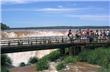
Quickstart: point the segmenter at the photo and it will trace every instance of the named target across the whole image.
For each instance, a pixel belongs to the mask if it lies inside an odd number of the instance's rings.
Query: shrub
[[[87,61],[87,57],[89,53],[88,51],[84,51],[80,53],[79,56],[80,61],[82,61],[86,62]]]
[[[110,67],[108,68],[100,67],[102,68],[99,68],[97,72],[110,72]]]
[[[38,62],[38,58],[34,57],[32,57],[30,58],[28,63],[30,64],[34,64],[34,63]]]
[[[98,58],[97,52],[96,54],[94,51],[90,51],[87,56],[87,62],[88,62],[92,64],[96,64],[96,62]]]
[[[61,69],[65,68],[66,64],[70,63],[74,63],[78,61],[79,60],[78,56],[72,57],[74,56],[67,56],[63,58],[65,59],[61,61],[56,67],[57,70],[61,70]]]
[[[36,64],[37,70],[40,71],[47,69],[49,68],[47,67],[49,67],[47,58],[43,58],[39,60]]]
[[[60,58],[61,56],[60,51],[58,50],[54,51],[53,50],[50,54],[46,55],[43,57],[41,58],[43,59],[47,59],[49,61],[54,61]]]
[[[48,69],[49,65],[48,66],[48,61],[55,61],[57,59],[61,57],[60,51],[59,50],[55,50],[57,51],[54,51],[47,55],[43,57],[39,60],[38,61],[36,64],[37,70],[41,71],[47,69]]]
[[[57,70],[61,70],[61,69],[65,68],[65,64],[62,62],[60,62],[56,67]]]
[[[59,50],[55,50],[57,51],[54,51],[49,54],[48,55],[48,60],[50,61],[54,61],[61,57],[60,51]]]
[[[63,61],[65,61],[63,62],[67,64],[70,63],[74,63],[78,61],[78,57],[76,56],[77,57],[67,56],[69,57],[65,57]]]
[[[23,62],[22,62],[18,65],[21,67],[25,66],[27,65]]]

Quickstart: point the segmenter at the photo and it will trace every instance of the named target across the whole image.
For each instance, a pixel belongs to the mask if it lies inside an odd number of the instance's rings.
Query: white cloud
[[[58,5],[58,8],[63,8],[63,6],[62,5]]]
[[[87,15],[80,17],[80,19],[87,20],[108,20],[110,17],[110,16],[104,15]]]
[[[80,11],[82,9],[86,9],[84,8],[40,8],[42,9],[36,8],[27,9],[23,8],[19,8],[19,9],[14,8],[12,9],[2,9],[2,11],[33,11],[37,12],[50,13],[74,13]]]
[[[71,17],[78,18],[82,20],[109,20],[110,19],[110,15],[67,15],[65,16]]]
[[[64,8],[64,7],[60,5],[61,6],[59,6],[56,8],[18,8],[6,9],[2,9],[2,11],[33,11],[37,12],[50,13],[64,13],[69,14],[78,13],[90,10],[94,9],[95,8],[90,8],[86,7],[82,8]],[[98,8],[97,7],[97,9],[98,9]]]
[[[59,13],[71,12],[75,12],[79,10],[79,8],[44,8],[42,9],[38,9],[35,11],[43,12],[56,13],[58,12]]]

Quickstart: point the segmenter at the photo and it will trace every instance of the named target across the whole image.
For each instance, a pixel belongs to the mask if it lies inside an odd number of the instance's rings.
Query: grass
[[[110,66],[107,68],[102,67],[96,72],[110,72]]]
[[[65,64],[72,63],[74,63],[78,61],[78,56],[72,57],[74,56],[66,56],[63,61]]]
[[[65,68],[65,63],[64,62],[60,62],[56,67],[57,70],[61,70],[61,69]]]
[[[81,52],[79,55],[80,61],[84,61],[89,63],[92,64],[96,64],[107,68],[110,63],[110,48],[96,48],[98,49],[87,51]]]
[[[79,60],[78,56],[73,56],[75,57],[71,56],[65,56],[63,60],[56,66],[56,68],[58,71],[61,70],[67,66],[65,65],[71,63],[75,63]]]

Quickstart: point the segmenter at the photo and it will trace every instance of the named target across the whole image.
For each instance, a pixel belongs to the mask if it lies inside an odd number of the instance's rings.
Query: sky
[[[53,26],[110,26],[110,21],[109,23],[110,15],[109,7],[110,5],[110,1],[106,0],[73,0],[2,0],[1,3],[1,22],[5,23],[6,24],[11,27],[36,27]]]

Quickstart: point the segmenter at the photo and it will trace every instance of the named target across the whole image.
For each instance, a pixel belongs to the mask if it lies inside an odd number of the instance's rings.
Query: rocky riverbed
[[[55,67],[55,66],[58,64],[54,62],[50,62],[49,65],[49,69],[47,70],[40,71],[36,71],[35,65],[33,65],[22,67],[18,67],[10,69],[11,72],[97,72],[97,71],[100,67],[101,66],[89,64],[85,62],[83,62],[71,63],[65,66],[67,67],[62,70],[58,71],[57,71]]]

